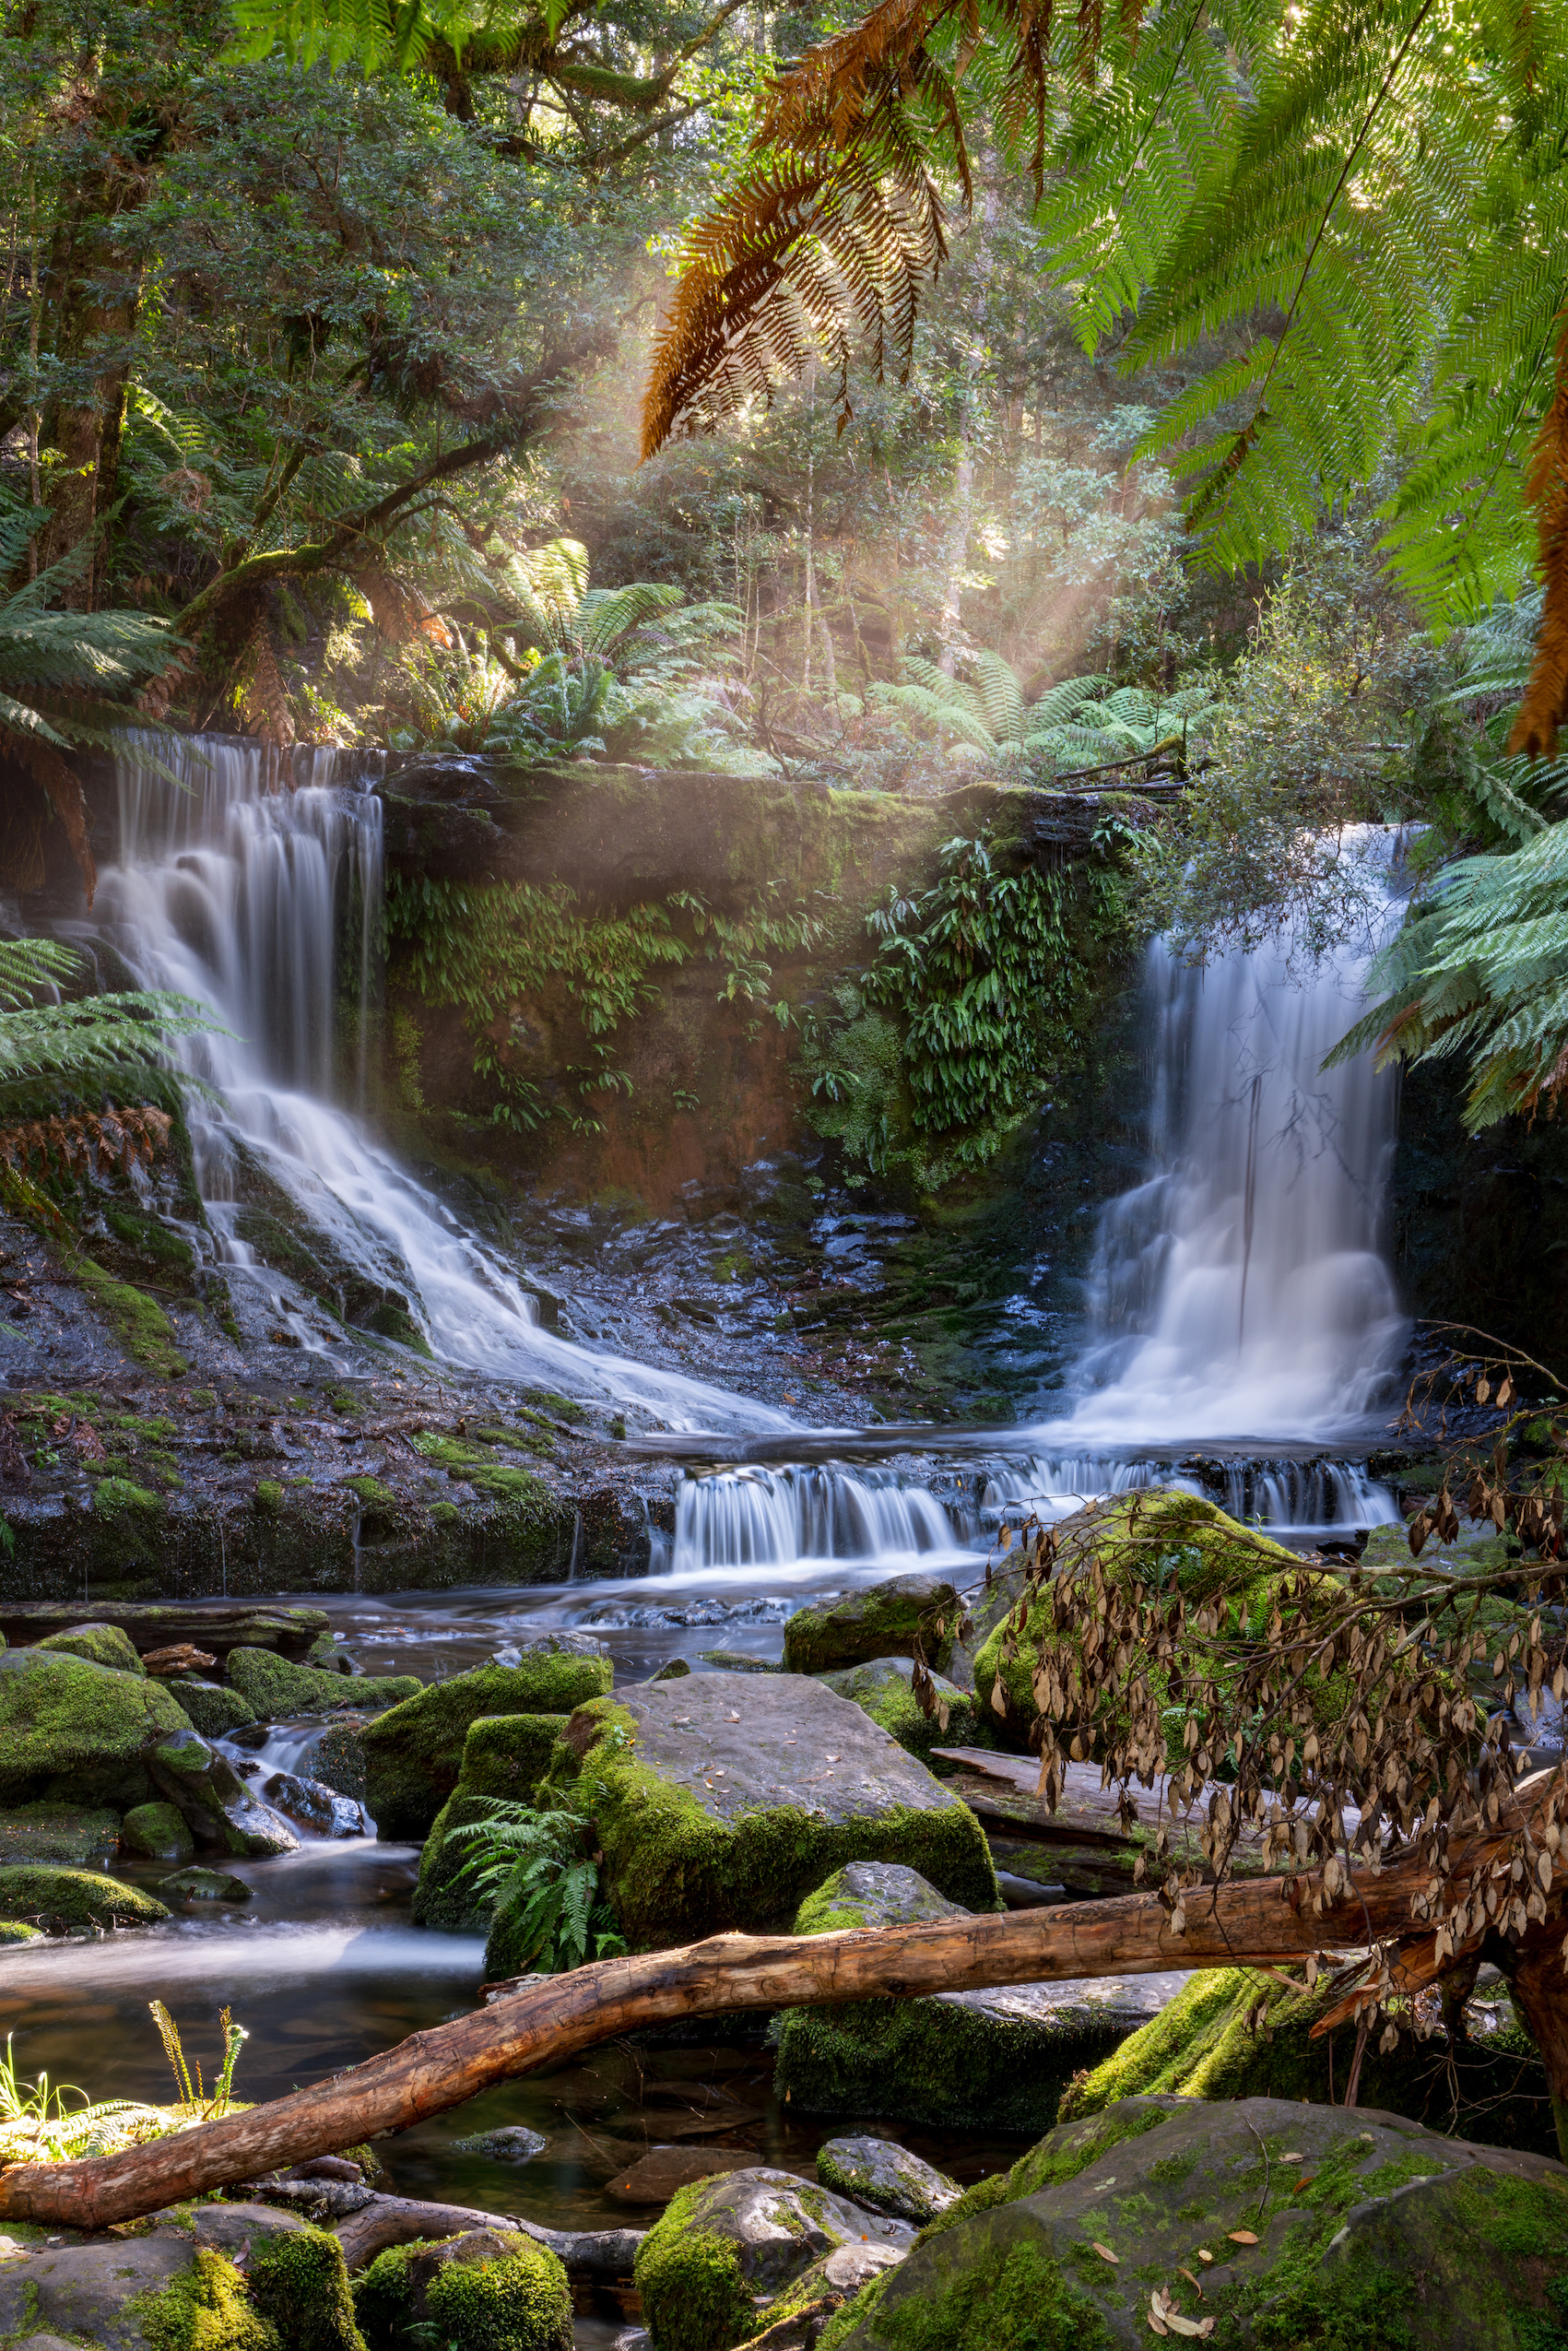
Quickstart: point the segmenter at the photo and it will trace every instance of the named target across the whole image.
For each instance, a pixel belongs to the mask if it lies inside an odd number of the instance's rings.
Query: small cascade
[[[678,1494],[672,1568],[677,1577],[725,1566],[791,1566],[809,1562],[880,1562],[887,1570],[915,1558],[953,1556],[962,1546],[946,1509],[924,1486],[901,1483],[892,1472],[867,1469],[855,1472],[817,1466],[773,1470],[752,1468],[686,1480]]]
[[[1359,1462],[1326,1458],[1249,1457],[1173,1463],[1167,1459],[1086,1454],[1038,1455],[992,1463],[974,1511],[961,1522],[971,1541],[1007,1519],[1015,1525],[1032,1510],[1050,1518],[1093,1496],[1162,1485],[1214,1501],[1233,1518],[1263,1524],[1274,1535],[1299,1542],[1400,1521],[1392,1497]]]
[[[199,1188],[231,1280],[253,1282],[303,1348],[331,1357],[331,1342],[309,1317],[293,1312],[240,1231],[249,1178],[258,1174],[291,1201],[354,1280],[405,1300],[435,1354],[454,1363],[651,1409],[673,1424],[788,1430],[789,1417],[682,1376],[572,1345],[538,1329],[536,1307],[513,1273],[376,1140],[362,1120],[382,875],[381,809],[365,761],[317,749],[283,753],[230,738],[152,738],[119,767],[121,862],[101,876],[97,913],[104,933],[143,986],[182,993],[209,1006],[228,1033],[190,1040],[185,1062],[218,1098],[194,1101],[190,1119]],[[339,1012],[356,1010],[345,1038]]]

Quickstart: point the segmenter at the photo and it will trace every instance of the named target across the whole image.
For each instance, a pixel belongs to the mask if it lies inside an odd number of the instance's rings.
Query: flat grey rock
[[[183,2231],[159,2230],[131,2239],[109,2239],[56,2247],[41,2246],[0,2266],[0,2336],[9,2339],[26,2327],[37,2327],[73,2338],[86,2338],[107,2351],[147,2351],[147,2340],[137,2318],[126,2314],[126,2306],[142,2294],[159,2293],[192,2264],[195,2240]],[[35,2332],[24,2339],[36,2347],[41,2338]]]
[[[818,2150],[817,2173],[822,2184],[868,2209],[922,2226],[958,2202],[962,2192],[957,2183],[909,2150],[893,2142],[868,2136],[851,2136],[826,2141]]]

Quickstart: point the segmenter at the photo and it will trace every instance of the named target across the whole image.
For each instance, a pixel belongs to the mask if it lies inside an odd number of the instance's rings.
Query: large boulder
[[[19,1805],[41,1800],[128,1809],[153,1795],[144,1758],[148,1743],[191,1729],[175,1695],[155,1681],[69,1654],[35,1648],[0,1652],[0,1805]]]
[[[226,1756],[188,1727],[147,1750],[146,1766],[155,1784],[186,1820],[197,1847],[243,1857],[263,1857],[298,1850],[299,1838],[279,1813],[253,1798]]]
[[[829,1689],[857,1705],[910,1752],[941,1776],[949,1776],[953,1766],[931,1755],[935,1746],[989,1747],[995,1744],[987,1718],[973,1695],[937,1673],[931,1677],[937,1696],[949,1711],[945,1725],[938,1715],[926,1716],[913,1694],[911,1661],[907,1658],[885,1657],[819,1676]]]
[[[495,1907],[494,1894],[479,1896],[466,1872],[474,1854],[474,1840],[451,1837],[452,1831],[504,1813],[510,1805],[530,1802],[550,1766],[565,1722],[557,1715],[521,1714],[480,1718],[468,1727],[457,1784],[432,1824],[421,1852],[413,1913],[416,1924],[466,1932],[489,1927]]]
[[[286,2214],[251,2205],[192,2206],[158,2217],[143,2235],[30,2245],[22,2256],[0,2262],[0,2337],[40,2345],[67,2338],[112,2351],[367,2351],[353,2314],[341,2246],[336,2239]]]
[[[457,1784],[469,1727],[482,1716],[546,1714],[560,1717],[611,1688],[614,1669],[598,1642],[579,1636],[548,1638],[519,1648],[515,1664],[491,1663],[420,1689],[361,1731],[366,1766],[365,1802],[383,1839],[423,1838]],[[351,1690],[363,1684],[338,1684]]]
[[[955,1588],[943,1577],[917,1572],[892,1577],[798,1611],[785,1623],[783,1662],[787,1672],[820,1674],[889,1657],[912,1657],[916,1637],[920,1638],[928,1664],[945,1670],[950,1653],[952,1620],[960,1613]],[[943,1620],[949,1629],[937,1633],[937,1620]]]
[[[632,1948],[658,1948],[727,1929],[768,1931],[787,1925],[804,1894],[846,1862],[860,1859],[907,1864],[950,1898],[981,1909],[999,1907],[988,1849],[975,1816],[860,1709],[807,1676],[716,1673],[639,1685],[580,1709],[566,1729],[564,1745],[582,1759],[575,1790],[580,1806],[593,1820],[601,1854],[601,1884]]]
[[[1330,2104],[1343,2098],[1354,2060],[1357,2027],[1353,2023],[1315,2038],[1313,2029],[1338,1996],[1326,1979],[1313,1991],[1255,1969],[1198,1970],[1160,2013],[1064,2094],[1062,2119],[1095,2114],[1131,2096],[1161,2093],[1212,2099],[1267,2096]],[[1558,2146],[1549,2084],[1540,2053],[1515,2013],[1502,1980],[1489,1968],[1487,1978],[1452,2019],[1422,2041],[1402,2033],[1395,2049],[1384,2054],[1374,2038],[1364,2050],[1358,2094],[1362,2101],[1475,2142],[1555,2154]]]
[[[434,2244],[418,2242],[382,2252],[355,2285],[355,2307],[369,2351],[403,2351],[409,2344],[425,2343],[470,2351],[572,2351],[572,2296],[564,2267],[553,2253],[522,2232],[481,2227]]]
[[[229,1682],[255,1719],[274,1720],[348,1710],[385,1710],[418,1695],[423,1687],[417,1676],[349,1677],[336,1672],[290,1662],[270,1648],[237,1647],[229,1653],[228,1665]]]
[[[67,1654],[145,1678],[146,1670],[132,1641],[121,1625],[91,1622],[44,1636],[37,1645],[41,1650]]]
[[[780,2026],[775,2088],[797,2113],[882,2117],[936,2127],[1037,2132],[1055,2121],[1062,2092],[1076,2072],[1100,2060],[1164,2005],[1181,1979],[1156,1977],[1077,1979],[902,1999],[888,1998],[785,2011]],[[807,1898],[794,1920],[795,1932],[810,1935],[965,1914],[913,1871],[856,1862],[842,1870]]]
[[[0,1867],[0,1917],[30,1924],[49,1933],[100,1933],[110,1928],[151,1925],[169,1918],[167,1906],[138,1888],[92,1871],[37,1864]]]
[[[253,1727],[261,1719],[237,1690],[194,1675],[182,1675],[171,1680],[170,1686],[198,1732],[207,1739],[225,1738],[237,1730]]]
[[[902,2261],[914,2239],[910,2224],[880,2215],[784,2171],[758,2168],[705,2179],[679,2192],[639,2248],[633,2276],[657,2351],[727,2351],[772,2321],[793,2298],[789,2291],[817,2262],[843,2248],[877,2247],[883,2260]]]
[[[1058,2351],[1143,2346],[1153,2334],[1201,2335],[1209,2320],[1214,2342],[1275,2351],[1531,2351],[1558,2338],[1568,2265],[1568,2170],[1534,2155],[1475,2147],[1376,2111],[1255,2098],[1219,2104],[1152,2097],[1122,2101],[1099,2116],[1061,2125],[1007,2174],[984,2183],[928,2230],[907,2261],[830,2321],[818,2351],[996,2351],[1009,2344]]]

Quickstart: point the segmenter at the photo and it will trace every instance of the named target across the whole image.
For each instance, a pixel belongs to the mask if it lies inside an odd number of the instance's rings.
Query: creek
[[[119,770],[120,859],[102,878],[93,945],[111,947],[141,984],[175,989],[210,1006],[221,1030],[183,1048],[211,1093],[191,1116],[196,1176],[207,1218],[187,1236],[231,1286],[254,1285],[305,1353],[337,1367],[343,1334],[245,1240],[240,1206],[255,1170],[369,1286],[400,1299],[436,1359],[499,1384],[533,1382],[623,1406],[631,1438],[683,1465],[674,1522],[644,1577],[324,1602],[358,1669],[437,1678],[556,1625],[592,1628],[629,1680],[714,1648],[776,1660],[784,1618],[806,1599],[919,1565],[973,1581],[1002,1521],[1069,1512],[1086,1494],[1174,1479],[1303,1546],[1397,1518],[1392,1496],[1370,1471],[1407,1335],[1379,1238],[1397,1097],[1365,1060],[1323,1074],[1322,1057],[1356,1011],[1368,952],[1345,950],[1304,970],[1292,941],[1190,968],[1156,943],[1142,982],[1151,1080],[1143,1173],[1101,1213],[1075,1376],[1009,1429],[825,1430],[735,1390],[546,1330],[525,1274],[393,1155],[366,1109],[382,853],[374,774],[325,753],[297,754],[288,780],[253,747],[208,738],[180,747],[177,787],[148,761]],[[481,1942],[411,1929],[414,1849],[308,1837],[296,1857],[236,1865],[253,1891],[245,1910],[95,1943],[0,1955],[0,1982],[19,2064],[105,2096],[159,2096],[163,2064],[146,2002],[164,1998],[210,2066],[222,2004],[250,2029],[240,2088],[254,2099],[319,2077],[471,2005],[480,1976]],[[385,2152],[396,2190],[517,2210],[559,2227],[637,2219],[604,2190],[693,2086],[722,2078],[756,2115],[724,2143],[808,2173],[819,2141],[844,2126],[792,2121],[773,2101],[766,2050],[707,2045],[610,2050],[560,2074],[521,2082],[402,2137]],[[967,2181],[1011,2154],[1008,2144],[895,2132]],[[522,2168],[463,2152],[456,2141],[501,2123],[527,2124],[548,2145]],[[315,1725],[272,1725],[260,1758],[307,1771]]]

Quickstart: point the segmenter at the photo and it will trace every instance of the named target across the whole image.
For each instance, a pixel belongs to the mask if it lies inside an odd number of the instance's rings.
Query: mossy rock
[[[729,2351],[780,2316],[788,2289],[814,2262],[842,2247],[867,2241],[902,2251],[912,2240],[908,2225],[875,2214],[784,2171],[758,2168],[705,2179],[679,2191],[639,2247],[633,2273],[647,2324],[659,2351]]]
[[[1480,2147],[1428,2132],[1395,2115],[1257,2098],[1214,2105],[1185,2099],[1132,2099],[1057,2129],[984,2200],[974,2193],[927,2229],[908,2259],[828,2321],[818,2351],[1131,2351],[1148,2342],[1152,2295],[1168,2296],[1189,2333],[1212,2317],[1215,2345],[1279,2351],[1537,2351],[1559,2339],[1568,2264],[1568,2171],[1537,2156]]]
[[[112,1624],[88,1623],[46,1636],[36,1645],[41,1650],[58,1652],[82,1658],[90,1662],[146,1678],[146,1670],[133,1643],[121,1626]]]
[[[1299,1572],[1298,1557],[1256,1530],[1242,1526],[1204,1498],[1158,1487],[1122,1494],[1090,1506],[1060,1523],[1055,1531],[1060,1552],[1072,1559],[1099,1559],[1112,1586],[1126,1591],[1176,1588],[1191,1606],[1222,1591],[1232,1595],[1231,1627],[1257,1639],[1269,1621],[1281,1580]],[[974,1659],[974,1694],[1000,1742],[1021,1752],[1030,1750],[1038,1719],[1032,1685],[1038,1647],[1044,1626],[1042,1604],[1035,1601],[1020,1631],[1008,1622],[1023,1583],[1022,1569],[1012,1569],[994,1594],[981,1622],[988,1626]],[[1343,1670],[1325,1679],[1315,1662],[1306,1669],[1306,1686],[1324,1720],[1337,1720],[1350,1692]],[[1342,1604],[1345,1588],[1338,1578],[1324,1576],[1315,1587],[1317,1602],[1326,1610]],[[1167,1718],[1170,1765],[1181,1762],[1182,1707],[1171,1707]],[[1147,1669],[1151,1690],[1163,1698],[1169,1679],[1161,1666]],[[998,1686],[1006,1707],[996,1707]]]
[[[230,1683],[257,1719],[272,1720],[351,1709],[385,1710],[419,1695],[424,1686],[413,1676],[355,1678],[289,1661],[269,1649],[242,1647],[230,1650],[226,1663]]]
[[[473,1840],[450,1840],[450,1831],[509,1813],[508,1801],[466,1794],[460,1788],[442,1806],[423,1846],[412,1911],[413,1923],[419,1927],[462,1932],[488,1932],[495,1908],[495,1893],[481,1896],[465,1872],[477,1854]]]
[[[1099,2112],[1133,2095],[1167,2094],[1216,2100],[1264,2096],[1328,2104],[1342,2098],[1354,2058],[1355,2026],[1314,2039],[1311,2030],[1336,1999],[1326,1979],[1315,1991],[1295,1990],[1257,1970],[1213,1969],[1197,1972],[1163,2009],[1066,2093],[1063,2119]],[[1360,2101],[1473,2142],[1554,2155],[1558,2146],[1544,2062],[1500,1985],[1468,2003],[1465,2034],[1452,2042],[1443,2029],[1424,2042],[1405,2035],[1385,2057],[1370,2042],[1362,2056]]]
[[[208,1740],[228,1737],[233,1731],[255,1726],[261,1717],[237,1690],[208,1681],[176,1676],[169,1684],[198,1733]]]
[[[195,1848],[192,1832],[180,1812],[165,1801],[135,1807],[120,1825],[120,1842],[124,1850],[136,1858],[186,1861],[194,1858]]]
[[[189,1366],[178,1350],[176,1330],[157,1301],[136,1286],[115,1280],[91,1259],[78,1258],[74,1263],[74,1276],[128,1355],[164,1379],[183,1377]]]
[[[891,1577],[796,1612],[784,1625],[784,1668],[793,1673],[822,1674],[890,1657],[912,1657],[916,1637],[921,1638],[929,1665],[945,1670],[951,1653],[951,1635],[936,1633],[937,1619],[951,1620],[958,1612],[957,1593],[949,1581],[929,1575],[916,1572]]]
[[[121,1816],[112,1809],[78,1807],[57,1802],[41,1802],[0,1811],[0,1863],[50,1861],[82,1867],[112,1858],[117,1849],[121,1833]]]
[[[378,2256],[354,2286],[356,2313],[369,2351],[401,2351],[413,2342],[428,2342],[448,2351],[572,2351],[572,2297],[565,2271],[558,2258],[522,2231],[478,2228],[436,2244],[416,2243],[393,2249]]]
[[[113,1927],[133,1927],[157,1924],[170,1918],[168,1907],[142,1890],[96,1872],[41,1864],[18,1864],[0,1867],[0,1915],[37,1925],[49,1933],[96,1932]]]
[[[978,1909],[996,1907],[996,1880],[984,1837],[973,1814],[861,1711],[807,1676],[715,1673],[639,1686],[580,1709],[566,1731],[566,1745],[582,1758],[575,1790],[577,1804],[593,1819],[602,1856],[601,1884],[632,1948],[659,1948],[730,1929],[762,1932],[787,1926],[803,1896],[845,1862],[863,1860],[907,1864],[950,1898]]]
[[[961,2192],[954,2181],[911,2151],[892,2142],[866,2135],[831,2139],[819,2147],[815,2165],[820,2184],[866,2208],[919,2225],[929,2223],[958,2203]]]
[[[128,1809],[153,1794],[142,1756],[150,1741],[190,1729],[189,1719],[168,1686],[143,1676],[96,1664],[76,1656],[37,1648],[0,1653],[0,1803],[21,1804],[41,1799]]]
[[[939,1674],[932,1676],[937,1697],[948,1705],[949,1719],[945,1727],[937,1715],[926,1717],[913,1694],[911,1663],[903,1658],[888,1657],[819,1676],[827,1687],[862,1708],[902,1746],[940,1776],[949,1776],[954,1767],[932,1757],[932,1749],[938,1746],[993,1747],[995,1742],[985,1712],[973,1696]]]
[[[172,1903],[207,1902],[243,1903],[252,1899],[252,1887],[231,1873],[203,1866],[194,1866],[182,1869],[159,1882],[159,1894]]]
[[[334,1720],[313,1739],[308,1755],[309,1775],[323,1784],[362,1803],[366,1801],[367,1775],[360,1725]]]
[[[494,1896],[480,1896],[461,1874],[475,1855],[469,1840],[447,1841],[449,1830],[490,1817],[505,1805],[530,1802],[550,1766],[564,1722],[560,1716],[525,1714],[478,1719],[468,1728],[458,1784],[432,1824],[422,1850],[412,1914],[416,1924],[466,1932],[488,1927],[494,1911]]]
[[[363,1729],[367,1804],[383,1840],[424,1837],[458,1783],[468,1730],[481,1717],[569,1715],[574,1707],[609,1689],[614,1670],[607,1657],[541,1642],[522,1649],[517,1665],[489,1664],[425,1687]]]
[[[280,2351],[365,2351],[364,2340],[358,2326],[341,2242],[331,2231],[308,2226],[268,2237],[250,2253],[246,2270],[251,2299],[257,2311],[273,2327]]]
[[[187,1726],[184,1731],[161,1741],[147,1752],[147,1767],[160,1792],[178,1808],[191,1826],[198,1845],[225,1851],[236,1857],[264,1858],[298,1850],[299,1839],[287,1819],[253,1796],[221,1750],[213,1747]]]
[[[1061,2094],[1074,2073],[1097,2061],[1136,2028],[1169,1993],[1169,1983],[1134,1979],[1043,1984],[789,2009],[780,2020],[775,2090],[798,2113],[885,2117],[931,2127],[1027,2132],[1046,2129],[1055,2121]],[[840,1871],[803,1902],[794,1922],[795,1932],[807,1935],[883,1927],[964,1914],[910,1869],[855,1862]]]

